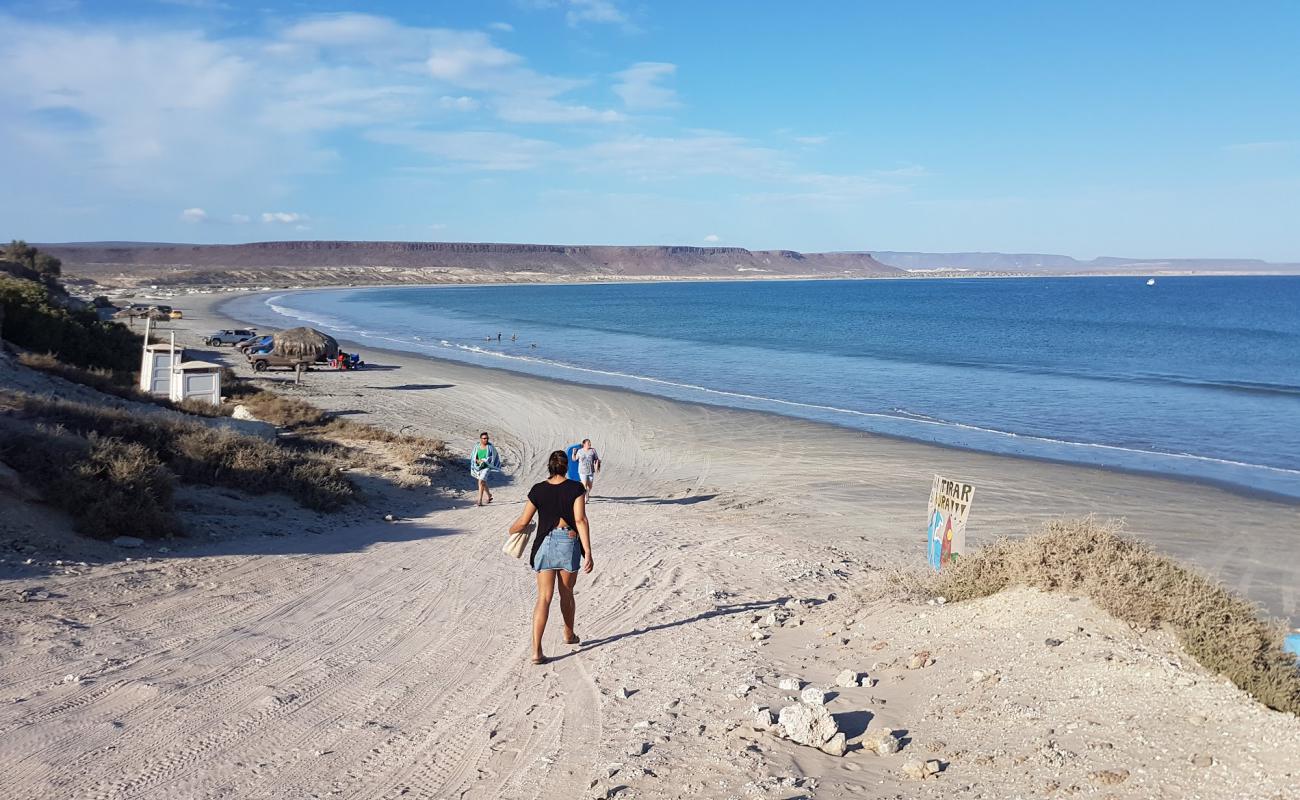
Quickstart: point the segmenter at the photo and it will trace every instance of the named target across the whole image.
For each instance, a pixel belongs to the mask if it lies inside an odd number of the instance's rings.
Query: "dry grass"
[[[288,430],[293,430],[324,425],[328,420],[327,413],[313,405],[302,400],[266,391],[260,391],[241,397],[240,402],[258,419]]]
[[[231,431],[216,430],[195,422],[140,414],[81,403],[44,398],[16,392],[0,391],[0,406],[31,423],[55,427],[81,437],[97,436],[142,446],[183,481],[235,488],[251,494],[284,493],[307,507],[325,511],[338,509],[356,496],[355,487],[341,474],[334,464],[317,453],[287,447]]]
[[[86,386],[107,394],[130,400],[147,400],[148,396],[136,388],[134,375],[126,372],[116,372],[106,369],[77,367],[61,361],[52,354],[41,354],[25,352],[18,355],[18,361],[24,366],[62,378],[71,382]]]
[[[228,416],[231,409],[192,399],[176,402],[141,391],[136,384],[137,377],[135,373],[119,372],[103,369],[77,367],[61,361],[51,354],[21,353],[18,361],[25,366],[88,387],[105,394],[132,401],[150,403],[194,415],[207,417]]]
[[[1050,522],[1043,534],[1019,540],[999,540],[960,561],[933,580],[932,591],[953,601],[986,597],[1013,585],[1083,594],[1117,618],[1144,628],[1169,627],[1189,654],[1207,668],[1222,674],[1269,708],[1300,714],[1300,674],[1295,657],[1282,648],[1285,626],[1263,618],[1255,605],[1229,592],[1204,575],[1119,534],[1118,524],[1087,519]]]
[[[444,443],[436,439],[395,433],[380,427],[336,417],[304,400],[267,391],[257,391],[240,397],[239,404],[244,405],[254,417],[294,433],[295,440],[358,467],[386,472],[399,484],[408,486],[429,485],[431,476],[447,457]]]
[[[95,435],[83,438],[61,429],[42,426],[16,426],[13,420],[4,420],[0,427],[0,458],[36,486],[43,487],[50,502],[70,513],[78,531],[95,538],[110,539],[120,535],[130,535],[149,539],[170,537],[180,532],[180,523],[171,508],[174,478],[154,454],[144,446]]]

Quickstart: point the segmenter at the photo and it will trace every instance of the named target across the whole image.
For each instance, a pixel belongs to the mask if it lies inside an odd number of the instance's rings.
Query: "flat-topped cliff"
[[[306,283],[388,283],[463,280],[522,280],[543,276],[555,278],[690,277],[861,277],[903,274],[903,270],[880,263],[868,253],[803,253],[787,250],[752,251],[737,247],[546,245],[538,244],[437,242],[277,241],[230,245],[100,243],[41,245],[41,249],[62,258],[69,277],[105,284],[223,284],[232,285],[277,282]]]

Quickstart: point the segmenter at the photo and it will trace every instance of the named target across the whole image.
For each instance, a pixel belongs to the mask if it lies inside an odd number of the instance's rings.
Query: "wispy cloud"
[[[374,130],[367,133],[367,137],[374,142],[404,147],[433,158],[437,167],[493,171],[516,171],[532,169],[544,163],[559,150],[558,146],[550,142],[503,132],[487,131],[434,131],[408,129],[404,130]]]
[[[546,10],[563,9],[566,23],[571,27],[578,27],[585,24],[603,24],[619,26],[631,33],[639,30],[632,20],[630,15],[614,0],[516,0],[516,4],[523,8],[534,10]]]
[[[629,109],[640,110],[654,110],[672,108],[679,105],[675,90],[660,83],[675,76],[677,68],[675,64],[660,62],[640,62],[614,76],[619,80],[613,88]]]
[[[183,210],[180,215],[181,220],[185,222],[194,224],[206,221],[208,217],[207,213],[204,209],[196,207],[192,207]]]
[[[707,243],[716,243],[720,241],[720,237],[716,234],[709,234],[704,237],[704,241]]]
[[[261,222],[269,224],[299,224],[304,223],[308,220],[308,216],[302,213],[277,211],[278,212],[263,212],[261,215]]]
[[[1300,149],[1300,140],[1274,140],[1270,141],[1263,141],[1240,143],[1227,145],[1223,148],[1229,152],[1254,154],[1287,152]]]

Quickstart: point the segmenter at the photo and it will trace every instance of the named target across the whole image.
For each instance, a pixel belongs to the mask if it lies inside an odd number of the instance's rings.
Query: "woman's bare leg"
[[[555,577],[557,570],[548,570],[537,571],[537,585],[538,593],[533,617],[532,638],[532,656],[534,660],[543,658],[542,644],[542,638],[548,618],[550,604],[554,593]]]
[[[567,572],[562,570],[558,571],[560,603],[564,624],[564,638],[567,643],[574,643],[578,638],[574,630],[575,622],[576,606],[574,591],[578,577],[578,572]]]
[[[487,491],[486,482],[482,479],[478,479],[478,505],[481,506],[484,504],[484,498]]]

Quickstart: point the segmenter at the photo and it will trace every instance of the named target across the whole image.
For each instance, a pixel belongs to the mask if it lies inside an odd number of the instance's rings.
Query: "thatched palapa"
[[[338,343],[334,338],[315,329],[306,327],[299,327],[279,332],[273,335],[272,354],[307,360],[335,359],[339,351]]]

